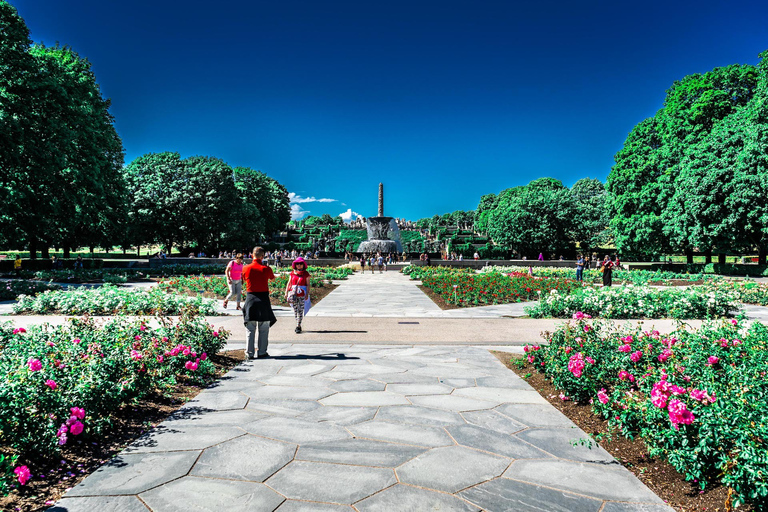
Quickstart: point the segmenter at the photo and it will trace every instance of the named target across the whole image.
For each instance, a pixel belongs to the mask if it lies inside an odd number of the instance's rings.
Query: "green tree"
[[[580,251],[587,252],[591,249],[603,246],[611,241],[611,234],[608,227],[610,222],[609,197],[602,182],[596,179],[584,178],[577,181],[570,190],[574,208],[572,222],[571,239],[579,243]]]

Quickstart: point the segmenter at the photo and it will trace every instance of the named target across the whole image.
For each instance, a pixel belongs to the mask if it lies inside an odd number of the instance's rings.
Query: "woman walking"
[[[304,316],[309,310],[311,306],[310,291],[310,275],[306,269],[306,262],[302,257],[298,257],[292,264],[293,269],[289,276],[285,292],[286,299],[292,306],[297,324],[295,331],[297,334],[302,332],[301,324]]]
[[[227,310],[229,299],[236,299],[237,310],[241,310],[242,284],[243,256],[242,254],[238,253],[234,260],[230,261],[227,266],[225,272],[228,288],[229,286],[229,295],[223,300],[223,308]]]
[[[608,255],[605,255],[604,259],[602,263],[602,269],[603,275],[602,279],[604,287],[608,287],[612,286],[612,277],[613,263]]]

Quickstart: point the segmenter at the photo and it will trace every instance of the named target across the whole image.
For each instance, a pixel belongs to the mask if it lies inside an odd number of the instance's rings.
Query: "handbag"
[[[604,265],[600,267],[600,272],[604,272],[605,271],[605,267]]]

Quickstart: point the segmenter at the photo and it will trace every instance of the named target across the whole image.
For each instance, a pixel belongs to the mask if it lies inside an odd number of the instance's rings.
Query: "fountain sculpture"
[[[383,184],[380,182],[378,194],[378,216],[374,217],[368,217],[366,220],[368,236],[368,240],[361,242],[358,248],[357,252],[368,253],[379,253],[383,254],[392,253],[398,253],[402,251],[398,227],[393,218],[384,216],[383,190]]]

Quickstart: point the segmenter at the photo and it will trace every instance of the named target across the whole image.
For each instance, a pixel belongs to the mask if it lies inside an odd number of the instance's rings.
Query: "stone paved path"
[[[228,511],[474,511],[527,511],[659,512],[672,510],[601,448],[572,445],[587,436],[522,380],[508,370],[487,351],[477,347],[380,346],[364,345],[293,345],[271,346],[273,358],[244,363],[71,490],[50,512],[110,510],[122,512]]]

